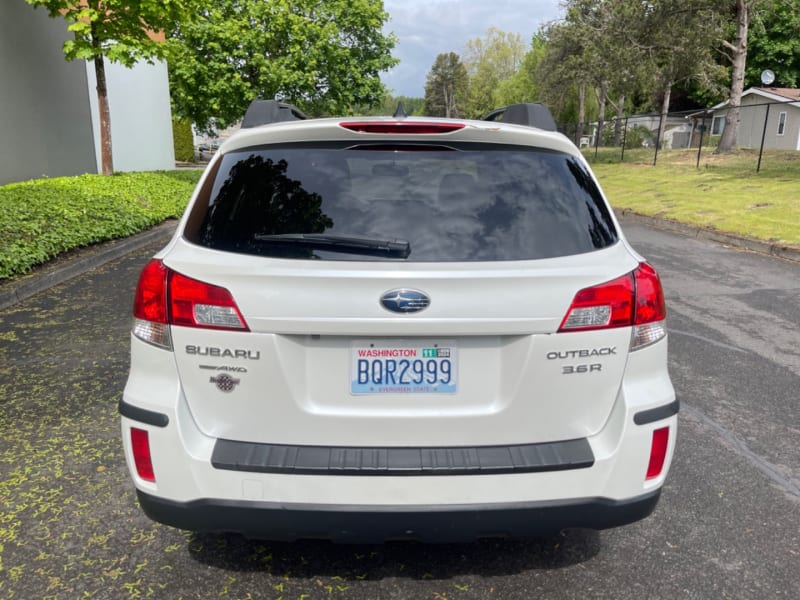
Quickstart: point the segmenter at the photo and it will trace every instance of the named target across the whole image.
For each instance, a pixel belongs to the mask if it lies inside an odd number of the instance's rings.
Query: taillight
[[[168,322],[167,313],[166,287],[169,270],[159,260],[151,260],[141,272],[135,295],[133,312],[135,318],[147,321],[166,324]]]
[[[574,298],[569,310],[563,320],[559,331],[582,331],[616,327],[631,326],[633,316],[634,285],[632,275],[628,274],[612,281],[579,291]]]
[[[660,476],[662,472],[666,457],[669,439],[669,427],[664,427],[653,431],[652,437],[650,457],[646,474],[646,480],[654,479]]]
[[[666,311],[662,287],[656,271],[649,265],[643,262],[633,272],[608,282],[582,290],[577,293],[560,326],[559,332],[582,331],[634,326],[630,349],[634,350],[653,343],[663,338],[666,334],[665,318]]]
[[[130,429],[132,453],[137,474],[143,480],[151,482],[155,482],[155,478],[150,449],[148,431],[136,428]]]
[[[354,121],[340,123],[341,127],[353,131],[365,133],[390,134],[439,134],[448,133],[462,129],[466,126],[462,123],[450,123],[415,121]]]
[[[169,271],[160,260],[151,260],[142,270],[136,290],[133,309],[134,319],[132,331],[135,336],[144,341],[160,348],[171,350],[172,344],[168,320],[167,297],[167,283]]]
[[[664,320],[666,316],[666,310],[662,287],[656,271],[647,263],[642,263],[634,272],[636,287],[636,294],[635,325],[639,325]]]
[[[224,288],[195,280],[170,270],[159,260],[152,260],[143,269],[135,295],[133,332],[135,336],[149,343],[165,349],[172,349],[172,345],[169,325],[177,325],[189,327],[247,331],[248,328],[230,292]]]
[[[169,280],[170,324],[191,327],[237,330],[247,331],[248,329],[231,294],[227,289],[192,279],[172,271]]]

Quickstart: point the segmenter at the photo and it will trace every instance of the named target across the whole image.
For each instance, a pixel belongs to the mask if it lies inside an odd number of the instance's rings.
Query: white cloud
[[[468,40],[484,37],[489,27],[494,26],[504,31],[519,33],[527,43],[542,25],[560,18],[562,14],[559,0],[383,0],[390,18],[384,29],[395,34],[399,38],[393,54],[401,60],[399,65],[383,76],[384,83],[397,95],[420,97],[424,95],[425,78],[438,54],[452,51],[461,55]]]

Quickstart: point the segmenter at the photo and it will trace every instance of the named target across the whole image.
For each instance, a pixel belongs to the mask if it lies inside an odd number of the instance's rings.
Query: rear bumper
[[[483,538],[499,537],[521,539],[546,536],[568,528],[604,529],[628,524],[645,518],[653,511],[660,497],[660,488],[637,497],[620,501],[598,498],[489,505],[427,506],[335,506],[203,499],[186,502],[171,501],[137,490],[140,506],[151,519],[177,528],[200,532],[238,532],[248,537],[284,541],[303,539],[322,539],[345,543],[376,543],[392,540],[412,540],[433,543],[468,542]]]

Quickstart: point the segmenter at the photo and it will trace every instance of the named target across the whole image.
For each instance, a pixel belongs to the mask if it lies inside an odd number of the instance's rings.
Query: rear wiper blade
[[[271,244],[325,250],[337,252],[403,258],[407,258],[410,254],[410,244],[407,240],[399,239],[384,239],[347,235],[287,233],[288,234],[256,234],[253,239],[258,242],[263,242]]]

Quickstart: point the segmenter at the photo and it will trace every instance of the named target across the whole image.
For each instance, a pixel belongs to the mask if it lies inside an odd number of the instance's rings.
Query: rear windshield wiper
[[[381,239],[357,236],[307,233],[288,233],[286,234],[257,234],[252,238],[256,241],[279,246],[288,246],[348,253],[391,257],[396,258],[407,258],[410,254],[410,244],[407,240],[397,239]]]

